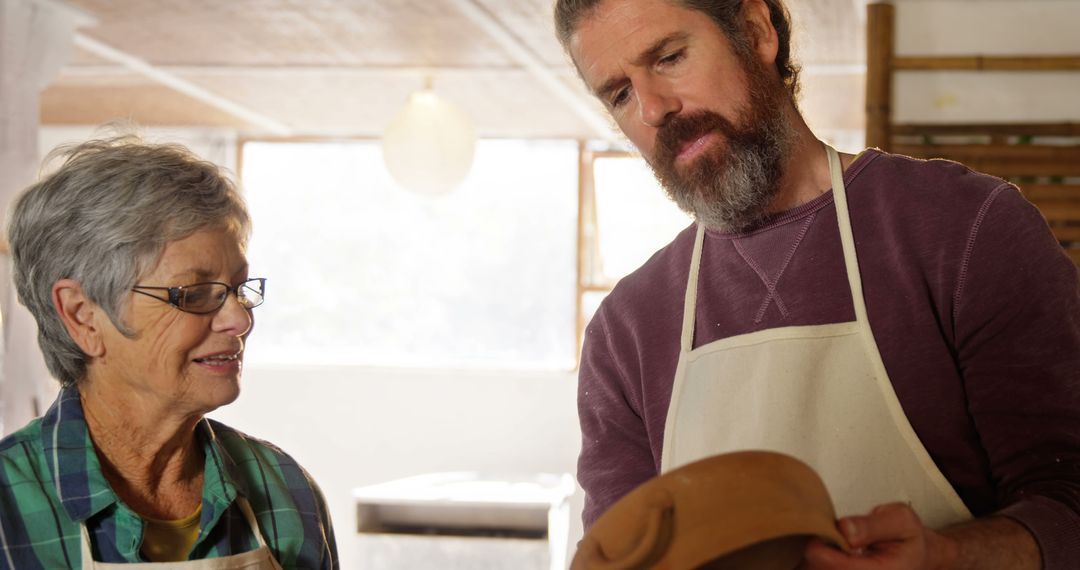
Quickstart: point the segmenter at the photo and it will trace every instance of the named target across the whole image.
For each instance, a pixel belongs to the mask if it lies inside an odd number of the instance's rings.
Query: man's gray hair
[[[38,323],[38,340],[50,372],[65,386],[81,381],[86,374],[87,357],[69,335],[52,301],[52,286],[62,278],[77,281],[89,299],[99,305],[122,333],[131,335],[123,323],[130,292],[137,279],[155,267],[166,244],[205,229],[222,228],[233,233],[244,247],[250,233],[250,219],[242,197],[220,167],[198,158],[180,144],[150,144],[131,134],[56,149],[46,161],[66,156],[60,168],[24,191],[12,206],[7,227],[13,264],[13,277],[20,302],[28,308]]]
[[[749,57],[751,42],[742,24],[741,15],[743,0],[668,0],[674,5],[701,12],[709,16],[725,34],[740,57]],[[794,98],[798,93],[798,75],[800,70],[791,55],[791,38],[792,28],[789,13],[783,0],[763,0],[769,9],[771,23],[778,33],[779,49],[774,63],[781,79]],[[569,53],[570,41],[582,20],[591,15],[604,0],[557,0],[554,9],[554,19],[556,34],[564,49]]]

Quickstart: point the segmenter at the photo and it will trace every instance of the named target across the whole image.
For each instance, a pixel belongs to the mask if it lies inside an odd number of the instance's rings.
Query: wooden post
[[[891,146],[892,59],[894,46],[894,8],[892,4],[884,3],[873,3],[867,5],[867,64],[866,87],[866,145],[889,151]]]
[[[577,235],[577,280],[575,310],[576,347],[575,362],[575,370],[580,364],[584,330],[587,324],[584,315],[584,296],[588,286],[592,284],[591,246],[594,242],[590,238],[595,229],[595,200],[593,166],[593,156],[585,141],[578,141],[578,212]],[[591,232],[587,226],[591,225]]]

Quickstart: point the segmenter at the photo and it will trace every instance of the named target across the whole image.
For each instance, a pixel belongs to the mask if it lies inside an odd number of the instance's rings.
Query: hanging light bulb
[[[429,86],[412,94],[404,108],[397,114],[384,131],[382,146],[384,162],[391,175],[398,184],[417,193],[429,195],[444,194],[453,190],[462,182],[470,170],[475,150],[476,134],[470,118],[457,107],[439,98]]]

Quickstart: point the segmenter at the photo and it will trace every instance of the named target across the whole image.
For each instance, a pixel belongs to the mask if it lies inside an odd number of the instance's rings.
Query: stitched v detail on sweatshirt
[[[754,324],[759,324],[764,318],[766,312],[774,301],[783,318],[787,318],[789,314],[787,307],[777,291],[777,285],[786,269],[817,215],[816,212],[807,216],[789,248],[786,256],[773,277],[769,275],[737,239],[732,241],[735,249],[752,270],[758,275],[766,289],[766,295],[759,307],[754,319]]]

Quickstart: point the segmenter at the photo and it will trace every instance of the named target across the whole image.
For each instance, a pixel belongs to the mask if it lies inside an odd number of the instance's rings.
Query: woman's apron
[[[972,518],[970,512],[930,457],[905,416],[883,365],[867,316],[839,157],[834,148],[826,147],[846,269],[856,317],[855,322],[777,328],[727,338],[693,349],[693,339],[699,269],[705,230],[698,226],[685,299],[680,352],[666,424],[661,464],[663,472],[709,456],[737,450],[762,449],[790,454],[813,467],[825,482],[840,516],[863,514],[881,503],[908,502],[928,527],[937,528]]]
[[[81,526],[81,553],[83,570],[137,570],[141,569],[152,570],[283,570],[274,558],[261,532],[249,503],[242,497],[237,497],[237,503],[249,525],[255,534],[259,545],[257,549],[244,553],[223,557],[177,562],[117,563],[102,563],[93,560],[89,534],[84,523]]]

